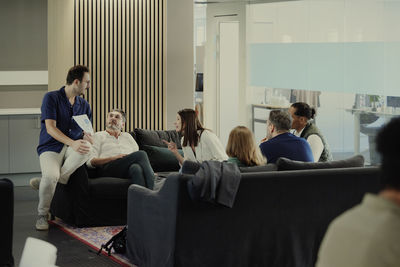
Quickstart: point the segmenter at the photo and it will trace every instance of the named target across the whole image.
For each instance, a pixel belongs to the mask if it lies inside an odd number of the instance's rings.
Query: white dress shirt
[[[323,151],[324,147],[322,140],[318,135],[314,134],[312,134],[306,139],[309,144],[311,148],[314,159],[314,162],[318,162],[321,155]],[[299,132],[298,133],[295,129],[293,133],[296,136],[300,137],[305,127]]]
[[[208,130],[204,130],[200,137],[198,144],[195,148],[195,154],[190,146],[182,146],[182,150],[184,154],[184,160],[187,160],[200,162],[204,161],[209,160],[223,161],[228,159],[226,152],[217,136],[212,132]],[[183,137],[180,143],[183,144]]]
[[[100,132],[96,132],[93,137],[94,142],[93,143],[89,159],[86,163],[88,167],[95,168],[91,164],[91,160],[94,158],[103,158],[112,157],[121,154],[130,154],[139,150],[138,146],[132,135],[126,132],[121,132],[117,139],[106,131],[102,131]]]

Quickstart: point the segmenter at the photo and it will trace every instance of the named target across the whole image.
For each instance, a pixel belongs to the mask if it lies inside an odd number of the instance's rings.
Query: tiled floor
[[[15,261],[15,266],[18,266],[22,253],[26,238],[29,236],[41,239],[51,243],[58,248],[56,265],[62,267],[75,266],[94,266],[98,267],[105,266],[119,266],[118,264],[109,259],[105,256],[99,256],[89,247],[66,234],[54,226],[50,226],[49,231],[39,231],[35,230],[34,226],[36,218],[38,199],[37,191],[25,186],[19,186],[14,188],[14,218],[13,241],[13,253]]]

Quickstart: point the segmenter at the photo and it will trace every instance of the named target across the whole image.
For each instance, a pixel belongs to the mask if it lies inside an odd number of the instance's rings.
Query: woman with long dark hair
[[[197,117],[196,112],[192,109],[183,109],[178,112],[175,124],[176,131],[181,133],[182,135],[181,143],[184,157],[180,155],[174,142],[163,141],[168,145],[169,150],[174,153],[180,164],[185,160],[200,162],[207,160],[215,160],[220,161],[227,160],[228,158],[220,141],[216,135],[211,131],[203,127]]]

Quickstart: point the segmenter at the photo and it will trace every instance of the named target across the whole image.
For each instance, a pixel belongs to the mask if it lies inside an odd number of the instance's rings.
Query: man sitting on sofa
[[[364,197],[362,203],[344,213],[335,219],[329,227],[320,248],[317,265],[315,266],[322,267],[339,266],[344,267],[395,266],[400,266],[400,177],[398,172],[400,161],[400,156],[398,149],[400,146],[400,139],[397,137],[400,130],[400,118],[394,118],[378,133],[377,140],[377,149],[382,158],[381,171],[381,183],[383,190],[377,195],[367,193]]]
[[[263,141],[260,145],[261,151],[266,158],[268,163],[275,163],[279,157],[284,157],[292,160],[308,162],[313,162],[314,160],[310,145],[308,143],[305,139],[296,136],[290,133],[292,122],[292,118],[288,112],[284,110],[272,110],[267,121],[267,136],[261,141]]]
[[[294,130],[293,134],[299,137],[306,139],[310,146],[313,153],[314,160],[317,162],[323,162],[332,161],[332,155],[330,151],[329,146],[325,138],[317,127],[314,123],[314,118],[316,114],[316,110],[310,107],[307,103],[302,102],[298,102],[291,105],[289,111],[292,117],[292,127]]]
[[[90,168],[96,168],[97,175],[103,177],[105,176],[131,179],[131,182],[137,184],[153,189],[154,183],[154,173],[149,161],[147,154],[143,151],[139,151],[139,147],[131,134],[123,131],[126,121],[126,117],[125,112],[119,109],[114,109],[107,114],[106,123],[106,131],[96,132],[93,137],[93,144],[90,156],[86,164]]]
[[[131,182],[137,184],[153,189],[154,183],[154,173],[150,163],[146,152],[140,150],[136,142],[131,134],[122,131],[125,126],[126,120],[125,112],[119,109],[113,109],[107,114],[106,121],[106,131],[96,132],[93,136],[93,143],[89,158],[86,163],[89,168],[96,168],[96,172],[97,176],[102,177],[108,176],[110,177],[127,178],[131,179]],[[34,188],[38,189],[40,182],[40,178],[35,184]]]

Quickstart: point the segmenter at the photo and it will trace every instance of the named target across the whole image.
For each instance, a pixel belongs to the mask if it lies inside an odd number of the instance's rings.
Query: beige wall
[[[48,85],[49,91],[57,90],[64,84],[68,69],[74,64],[74,21],[74,0],[48,0],[48,72],[49,80]]]
[[[0,33],[1,37],[0,46],[0,71],[39,71],[47,70],[47,0],[14,0],[12,1],[0,1]],[[33,108],[40,107],[43,95],[47,92],[47,85],[0,85],[0,108]],[[23,76],[20,80],[24,80]]]
[[[41,70],[47,70],[47,31],[46,27],[47,23],[47,0],[37,0],[33,1],[29,0],[2,0],[0,3],[0,34],[1,38],[0,45],[0,71],[12,71]]]
[[[167,128],[172,128],[178,110],[186,107],[194,108],[193,55],[193,1],[181,0],[167,0],[167,41],[166,80],[167,86],[165,99],[166,105]],[[39,56],[43,61],[44,71],[47,67],[46,61],[48,65],[49,77],[48,90],[56,90],[65,83],[65,78],[68,68],[73,65],[73,16],[67,14],[73,14],[73,0],[55,0],[41,1],[45,3],[38,9],[37,1],[21,0],[15,1],[1,1],[1,12],[15,12],[8,8],[3,8],[5,2],[16,3],[24,2],[35,4],[35,8],[31,8],[32,16],[39,16],[46,22],[39,27],[36,19],[33,25],[37,28],[27,27],[21,27],[17,28],[18,35],[30,37],[32,32],[34,40],[43,42],[42,48],[46,48],[46,53],[37,52],[26,42],[22,51],[32,57]],[[0,88],[0,107],[39,107],[41,103],[41,98],[48,88],[40,87],[28,88],[25,93],[20,90],[16,91],[5,88]],[[9,17],[18,18],[20,14],[11,13]],[[3,59],[5,51],[0,50],[0,55]],[[47,57],[47,45],[49,55],[57,55]],[[7,23],[3,23],[2,30]],[[46,33],[46,27],[47,17],[48,21]],[[63,30],[58,29],[63,25]],[[2,16],[2,20],[8,17]],[[32,22],[33,18],[28,20]]]
[[[183,108],[194,108],[194,63],[193,23],[193,1],[183,0],[167,0],[167,99],[167,129],[174,129],[173,123],[176,119],[176,115],[177,111]]]
[[[41,102],[44,95],[47,91],[47,86],[36,85],[34,86],[1,86],[0,91],[0,109],[3,108],[38,108],[41,106]]]

